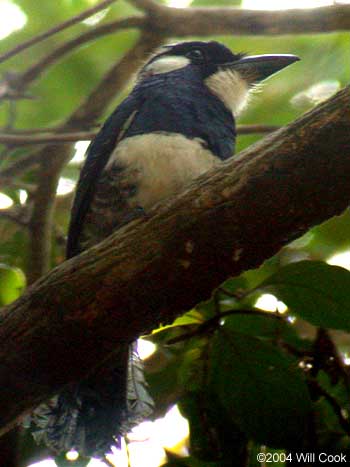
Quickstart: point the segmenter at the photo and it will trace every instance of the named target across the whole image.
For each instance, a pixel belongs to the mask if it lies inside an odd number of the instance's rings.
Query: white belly
[[[189,140],[181,135],[171,135],[164,133],[153,133],[155,134],[133,136],[120,142],[111,156],[105,170],[115,164],[126,169],[124,176],[137,186],[137,191],[132,202],[147,209],[162,200],[180,191],[195,178],[213,167],[219,162],[218,158],[212,155],[210,151],[203,146],[203,141],[199,139]]]

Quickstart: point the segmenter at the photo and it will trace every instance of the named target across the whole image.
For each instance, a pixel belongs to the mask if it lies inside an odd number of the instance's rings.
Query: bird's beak
[[[294,55],[284,54],[277,54],[275,55],[261,55],[244,57],[234,62],[224,66],[240,73],[243,79],[247,80],[251,84],[260,82],[293,63],[300,60],[300,58]]]

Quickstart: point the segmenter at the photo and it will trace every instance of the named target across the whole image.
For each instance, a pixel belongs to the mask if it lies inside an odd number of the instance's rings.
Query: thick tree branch
[[[0,402],[0,427],[3,432],[9,429],[23,413],[65,385],[79,380],[111,354],[119,343],[129,341],[162,323],[168,322],[203,299],[226,278],[258,265],[279,250],[282,246],[314,225],[342,212],[348,205],[350,197],[348,174],[350,170],[350,91],[348,87],[292,124],[276,132],[199,179],[180,195],[159,206],[146,216],[127,225],[100,244],[56,268],[27,290],[21,298],[1,311],[0,344],[0,384],[2,391]]]
[[[160,4],[157,11],[153,10],[152,22],[154,26],[158,25],[158,30],[169,36],[185,37],[192,36],[207,36],[228,34],[233,35],[271,35],[300,34],[321,33],[346,30],[350,30],[350,5],[335,4],[331,6],[309,9],[298,9],[267,11],[248,10],[237,8],[170,8]]]
[[[271,35],[321,33],[346,30],[350,30],[350,5],[334,5],[311,9],[299,9],[268,11],[247,10],[239,8],[185,8],[181,9],[168,7],[150,0],[133,0],[134,5],[144,11],[146,15],[126,18],[99,26],[59,46],[49,54],[41,59],[21,74],[13,74],[3,81],[0,98],[26,98],[25,89],[62,57],[76,48],[103,35],[112,33],[122,28],[137,28],[149,33],[153,32],[166,38],[177,37],[183,38],[195,35],[202,37],[223,34]],[[31,45],[31,41],[21,44],[1,57],[5,59],[37,42],[35,37]],[[51,35],[49,31],[41,36],[45,38]]]
[[[130,0],[130,4],[131,3],[137,8],[149,14],[151,14],[159,9],[159,3],[153,0]]]

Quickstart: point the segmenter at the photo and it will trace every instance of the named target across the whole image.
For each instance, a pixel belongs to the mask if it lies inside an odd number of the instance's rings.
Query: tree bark
[[[9,430],[24,413],[65,385],[79,380],[110,355],[120,343],[130,341],[162,323],[167,323],[200,301],[208,298],[212,290],[230,276],[257,266],[276,252],[286,243],[305,232],[314,225],[342,212],[348,205],[350,197],[350,90],[348,86],[332,98],[290,125],[276,132],[197,180],[180,195],[160,205],[143,218],[130,223],[97,246],[62,264],[30,287],[19,300],[1,310],[0,346],[0,428],[2,432]]]
[[[350,21],[349,12],[349,5],[338,4],[312,9],[295,9],[268,11],[249,10],[245,9],[228,7],[208,8],[203,7],[191,8],[173,8],[157,3],[151,8],[146,9],[151,12],[150,21],[155,29],[167,36],[180,37],[190,37],[198,35],[202,37],[226,34],[235,35],[276,35],[321,33],[336,31],[344,31],[349,30]]]

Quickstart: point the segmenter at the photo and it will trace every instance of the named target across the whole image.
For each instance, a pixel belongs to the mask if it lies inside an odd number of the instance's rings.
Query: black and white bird
[[[246,104],[251,90],[258,83],[299,59],[293,55],[270,55],[248,56],[234,53],[221,43],[193,41],[163,46],[141,69],[135,86],[128,96],[109,117],[88,149],[86,161],[81,173],[73,206],[68,238],[67,257],[72,257],[101,241],[123,225],[146,213],[159,202],[179,192],[195,178],[234,154],[236,136],[235,120]],[[152,412],[152,401],[147,392],[141,364],[134,343],[130,343],[101,368],[75,386],[66,389],[35,411],[31,419],[35,437],[57,452],[73,449],[90,456],[103,456],[129,430]]]

